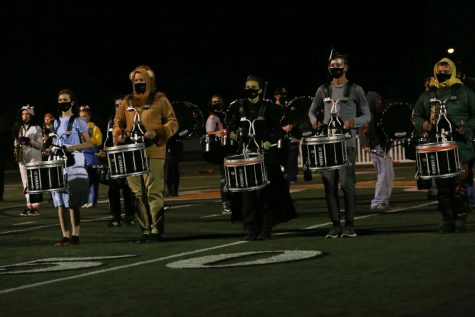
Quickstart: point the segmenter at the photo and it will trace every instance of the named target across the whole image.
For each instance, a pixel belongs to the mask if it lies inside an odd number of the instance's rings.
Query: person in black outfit
[[[166,157],[164,169],[164,179],[166,183],[169,197],[174,197],[178,196],[180,178],[179,163],[182,158],[184,148],[183,143],[177,133],[168,140],[166,148]]]
[[[286,178],[290,185],[297,182],[298,166],[298,159],[300,148],[300,133],[298,130],[299,121],[300,119],[296,110],[290,106],[287,89],[284,87],[277,87],[274,93],[275,104],[282,106],[284,110],[282,121],[285,125],[281,126],[285,133],[284,139],[282,139],[283,143],[284,160],[283,164]]]
[[[122,189],[122,195],[124,200],[125,224],[130,226],[134,225],[135,215],[135,209],[134,198],[127,182],[127,178],[123,177],[108,180],[109,187],[108,192],[108,196],[110,211],[112,218],[108,221],[107,226],[112,227],[118,227],[122,225],[121,216],[121,203],[120,198]],[[106,139],[104,143],[104,148],[110,147],[114,146],[112,133],[114,114],[109,119],[106,134]],[[123,95],[119,95],[114,98],[115,110],[116,112],[124,97]],[[97,155],[101,157],[103,161],[107,162],[105,151],[102,151]]]
[[[256,190],[237,192],[232,193],[232,221],[242,220],[246,234],[243,240],[265,240],[271,238],[271,230],[276,224],[287,221],[297,216],[289,191],[289,187],[280,168],[281,158],[279,151],[272,144],[284,136],[281,120],[283,113],[283,108],[263,99],[263,82],[258,76],[249,75],[245,82],[245,93],[247,97],[231,104],[226,114],[225,120],[231,139],[237,140],[240,144],[240,149],[245,149],[249,152],[259,152],[258,144],[264,149],[264,162],[267,172],[267,177],[270,182],[267,186]],[[259,117],[264,119],[255,122],[255,137],[248,135],[249,125],[248,121],[241,121],[241,118],[246,118],[252,122]]]

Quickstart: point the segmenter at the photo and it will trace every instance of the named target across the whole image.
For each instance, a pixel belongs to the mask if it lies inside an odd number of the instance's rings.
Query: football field
[[[0,316],[280,316],[475,316],[475,228],[472,214],[468,216],[467,232],[459,234],[436,234],[440,219],[436,201],[426,200],[427,192],[417,190],[414,178],[415,168],[413,164],[395,165],[395,178],[390,210],[374,211],[369,208],[376,178],[373,166],[357,166],[357,216],[355,220],[356,238],[324,239],[330,225],[320,174],[313,174],[313,180],[305,182],[300,172],[298,182],[290,187],[298,217],[288,222],[277,225],[270,240],[249,242],[243,240],[242,223],[231,223],[229,215],[223,215],[219,195],[219,173],[214,166],[201,162],[183,162],[181,166],[180,196],[166,201],[170,208],[166,211],[165,235],[160,243],[136,244],[140,232],[137,226],[107,227],[108,213],[107,186],[100,185],[100,204],[95,208],[81,210],[81,242],[80,246],[52,247],[61,236],[55,207],[45,199],[40,216],[28,217],[18,216],[24,207],[19,171],[8,171],[4,201],[0,203]]]

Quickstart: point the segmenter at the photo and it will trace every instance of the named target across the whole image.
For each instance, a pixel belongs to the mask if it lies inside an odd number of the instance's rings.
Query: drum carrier
[[[110,178],[113,179],[131,176],[137,176],[149,173],[150,171],[149,160],[146,151],[144,136],[145,132],[141,123],[139,111],[143,108],[136,109],[132,106],[129,99],[129,106],[126,111],[135,111],[133,126],[131,131],[130,140],[134,143],[115,146],[106,148]]]
[[[452,124],[447,117],[446,108],[446,100],[442,101],[435,98],[430,99],[430,103],[440,103],[440,108],[439,115],[435,125],[436,131],[436,142],[427,143],[416,146],[416,159],[417,171],[415,177],[417,179],[447,178],[456,176],[464,172],[460,162],[458,148],[456,143],[453,139],[453,129]]]
[[[345,99],[335,101],[328,97],[323,99],[324,102],[331,102],[332,106],[330,112],[331,116],[327,125],[323,125],[321,129],[313,136],[304,137],[302,144],[304,147],[304,155],[305,161],[304,166],[304,170],[316,171],[323,170],[331,170],[341,168],[349,164],[348,161],[346,145],[346,138],[351,138],[350,130],[346,130],[342,121],[338,116],[337,104]]]
[[[265,120],[261,116],[252,121],[243,116],[240,121],[247,121],[249,124],[249,130],[248,134],[249,138],[249,144],[244,144],[242,154],[233,155],[229,156],[224,159],[225,179],[226,183],[224,189],[228,191],[235,192],[251,191],[258,190],[267,186],[270,182],[267,177],[267,171],[264,162],[264,155],[259,145],[255,139],[255,133],[254,122],[260,120]],[[257,151],[255,152],[249,152],[248,147],[252,142],[256,145]]]

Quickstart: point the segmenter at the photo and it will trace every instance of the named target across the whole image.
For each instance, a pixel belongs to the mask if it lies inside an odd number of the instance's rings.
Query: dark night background
[[[241,97],[245,77],[251,73],[258,74],[269,83],[268,99],[277,85],[287,85],[291,97],[314,94],[318,86],[328,79],[326,67],[331,46],[349,54],[350,64],[348,78],[359,84],[366,90],[377,90],[386,98],[414,103],[423,88],[423,79],[449,46],[453,46],[457,51],[455,59],[463,61],[469,76],[475,74],[474,63],[475,49],[474,6],[468,1],[439,1],[385,2],[354,1],[349,4],[338,2],[290,2],[285,6],[276,2],[196,2],[192,6],[187,2],[173,2],[173,6],[164,1],[108,1],[107,5],[99,1],[40,1],[7,3],[10,8],[0,8],[2,42],[1,55],[2,71],[2,125],[9,124],[18,117],[20,107],[28,103],[35,106],[40,117],[47,111],[55,112],[57,92],[63,88],[70,88],[78,95],[80,103],[93,106],[94,121],[102,127],[105,119],[113,110],[113,96],[120,93],[129,93],[132,88],[127,74],[137,65],[148,64],[156,72],[158,88],[166,93],[171,101],[185,100],[198,104],[206,117],[208,98],[215,93],[222,94],[227,102]]]

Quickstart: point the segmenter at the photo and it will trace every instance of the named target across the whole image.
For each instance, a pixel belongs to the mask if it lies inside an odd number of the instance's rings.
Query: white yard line
[[[162,261],[209,251],[247,243],[249,241],[237,241],[231,243],[223,244],[212,247],[195,250],[171,255],[149,260],[108,268],[61,278],[54,279],[36,283],[28,284],[12,288],[0,290],[0,295],[14,292],[26,289],[29,289],[45,285],[63,282],[68,280],[72,280],[95,275],[119,270]],[[417,208],[437,203],[436,201],[420,204],[403,208],[399,208],[386,211],[388,213]],[[307,230],[314,229],[319,227],[328,226],[332,222],[328,222],[321,224],[317,224],[303,229]],[[371,214],[357,217],[354,219],[362,219],[380,215],[378,214]],[[290,234],[290,232],[282,232],[275,235],[285,235]],[[42,227],[48,227],[53,225],[41,226]],[[94,220],[88,220],[91,221],[97,221],[98,219]],[[106,217],[101,219],[107,219]]]
[[[230,243],[207,248],[186,252],[144,261],[109,268],[86,273],[79,274],[67,277],[50,280],[45,281],[31,284],[28,284],[17,287],[1,290],[0,291],[0,295],[10,293],[21,290],[33,288],[45,285],[57,283],[61,282],[95,275],[129,268],[161,261],[168,260],[180,257],[208,251],[237,245],[249,242],[247,241],[239,241]]]

